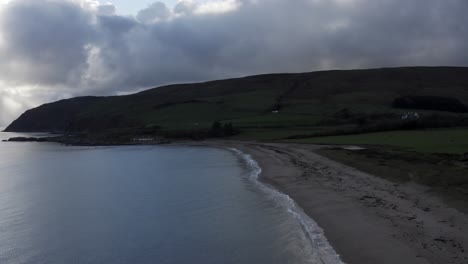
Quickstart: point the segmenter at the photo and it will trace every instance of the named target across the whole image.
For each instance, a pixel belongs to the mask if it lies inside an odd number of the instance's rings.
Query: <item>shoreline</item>
[[[439,196],[426,187],[412,182],[406,183],[395,182],[365,173],[320,155],[316,151],[327,146],[320,145],[271,143],[215,140],[211,141],[176,141],[167,145],[202,146],[237,149],[253,158],[262,170],[259,180],[291,198],[323,231],[327,240],[345,264],[395,264],[421,264],[425,263],[448,264],[468,264],[468,215],[450,206]],[[124,144],[110,144],[116,146]]]
[[[424,187],[413,183],[399,184],[367,174],[319,155],[315,151],[324,146],[293,144],[221,141],[217,142],[189,143],[184,145],[194,145],[227,148],[235,148],[251,156],[262,169],[260,180],[287,195],[323,230],[328,241],[344,263],[351,264],[376,263],[391,264],[447,263],[462,264],[468,262],[468,255],[465,249],[468,247],[468,215],[447,206],[440,198],[428,193]]]
[[[273,199],[289,213],[292,218],[296,220],[301,227],[305,235],[309,240],[314,251],[315,249],[316,251],[314,255],[313,253],[314,263],[331,264],[344,264],[339,256],[329,242],[323,231],[313,219],[303,211],[301,207],[288,195],[278,190],[273,186],[262,181],[260,177],[263,170],[252,156],[243,152],[236,148],[227,149],[233,151],[243,162],[247,163],[251,170],[250,180],[255,184],[258,189]]]

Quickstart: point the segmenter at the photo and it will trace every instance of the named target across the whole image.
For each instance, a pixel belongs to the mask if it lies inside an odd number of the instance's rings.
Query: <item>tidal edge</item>
[[[213,142],[193,143],[183,144],[227,148],[235,148],[251,156],[261,168],[260,180],[292,198],[297,204],[324,232],[326,238],[343,262],[350,264],[377,263],[385,264],[460,263],[468,263],[468,255],[465,249],[468,245],[468,218],[466,214],[449,206],[439,197],[427,191],[426,187],[413,183],[399,184],[371,175],[321,156],[316,152],[324,146],[300,144],[263,143],[230,141],[217,141]]]
[[[450,206],[440,197],[429,191],[427,187],[414,183],[396,183],[361,171],[324,157],[317,152],[325,146],[302,144],[264,143],[240,141],[169,141],[115,142],[92,139],[92,141],[72,141],[68,138],[58,136],[45,138],[13,138],[8,141],[25,142],[53,142],[67,145],[84,146],[151,145],[164,144],[190,146],[204,146],[228,149],[237,149],[253,158],[262,169],[259,180],[292,198],[296,203],[324,232],[326,238],[343,262],[350,264],[376,263],[383,264],[416,264],[443,263],[464,264],[468,262],[468,215]]]

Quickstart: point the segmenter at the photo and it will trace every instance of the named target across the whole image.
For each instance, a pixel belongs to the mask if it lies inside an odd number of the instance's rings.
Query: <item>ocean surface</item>
[[[0,263],[4,264],[121,263],[156,263],[160,264],[211,263],[341,263],[315,223],[302,212],[289,197],[259,182],[258,177],[261,170],[257,163],[248,156],[236,150],[201,147],[161,146],[101,147],[68,147],[50,143],[26,143],[0,142]],[[0,133],[0,140],[19,134]]]

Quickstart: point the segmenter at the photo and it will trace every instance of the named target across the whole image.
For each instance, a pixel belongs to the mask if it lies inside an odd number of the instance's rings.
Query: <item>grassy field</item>
[[[277,128],[273,129],[269,128],[258,128],[244,129],[242,133],[231,138],[233,139],[238,140],[247,140],[270,141],[276,141],[294,135],[308,133],[310,133],[314,130],[300,127],[295,128]]]
[[[379,145],[400,147],[414,151],[428,153],[438,153],[459,154],[468,153],[468,129],[457,129],[424,130],[416,131],[403,131],[387,132],[364,134],[357,135],[339,136],[322,137],[293,140],[287,142],[320,144],[367,145]]]
[[[7,130],[12,131],[101,132],[107,130],[127,128],[135,129],[157,126],[166,131],[176,130],[189,131],[200,129],[209,129],[214,121],[232,122],[235,127],[246,134],[244,138],[263,139],[280,137],[308,135],[326,126],[328,131],[339,129],[344,125],[365,126],[389,119],[398,120],[403,113],[411,110],[392,107],[394,100],[406,95],[453,97],[468,106],[468,68],[438,67],[411,67],[400,68],[341,71],[330,71],[294,74],[273,74],[199,83],[173,85],[147,90],[136,94],[121,96],[85,98],[76,98],[44,105],[28,112],[10,125]],[[417,110],[425,119],[434,120],[431,113],[421,109]],[[442,116],[441,120],[449,120],[453,113],[439,111],[437,115]],[[453,118],[450,126],[460,126],[464,123]],[[468,114],[457,114],[455,116],[468,122]],[[292,134],[283,129],[296,130]],[[443,127],[432,123],[432,127]],[[278,109],[277,115],[272,113]]]

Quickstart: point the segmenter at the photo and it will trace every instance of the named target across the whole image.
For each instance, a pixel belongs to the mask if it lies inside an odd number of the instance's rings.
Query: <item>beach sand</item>
[[[405,264],[434,263],[447,264],[451,263],[468,264],[468,219],[467,215],[448,206],[440,198],[429,192],[427,188],[413,183],[399,184],[374,176],[370,175],[328,159],[315,153],[319,146],[296,144],[274,144],[235,142],[203,142],[212,146],[236,148],[252,156],[262,168],[261,180],[288,195],[323,229],[328,240],[345,263],[354,264]]]

